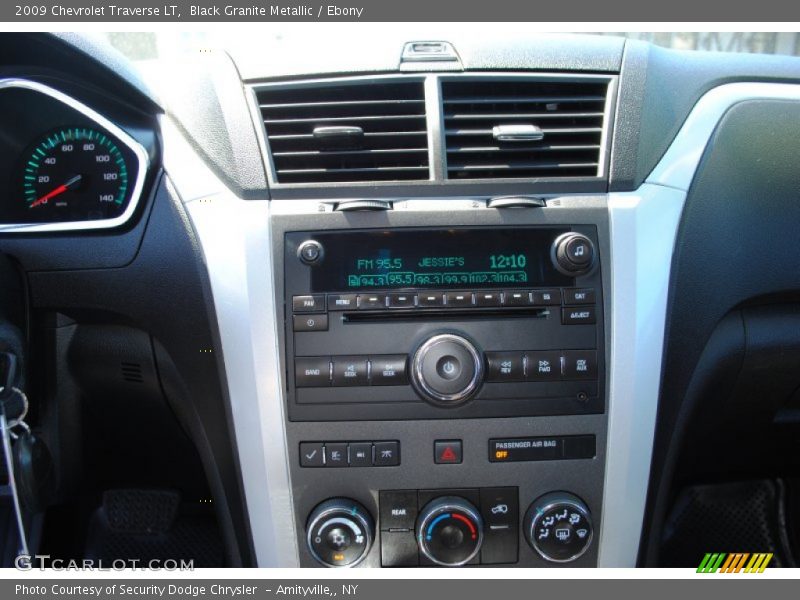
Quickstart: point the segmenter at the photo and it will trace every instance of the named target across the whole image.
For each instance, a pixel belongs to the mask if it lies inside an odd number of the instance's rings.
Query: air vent
[[[429,168],[424,89],[422,80],[394,81],[373,80],[369,82],[342,81],[334,84],[306,85],[290,87],[274,86],[259,88],[257,95],[271,153],[277,183],[299,184],[333,182],[362,182],[428,180]]]
[[[480,78],[469,80],[442,80],[443,112],[447,158],[447,175],[449,179],[522,178],[560,178],[597,177],[601,172],[601,147],[608,80],[590,81],[549,80],[529,78],[501,79]]]

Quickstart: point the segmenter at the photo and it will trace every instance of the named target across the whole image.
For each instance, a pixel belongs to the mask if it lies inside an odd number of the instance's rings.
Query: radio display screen
[[[348,291],[378,289],[416,289],[420,288],[459,289],[511,288],[571,285],[573,280],[557,271],[550,260],[550,248],[555,237],[569,230],[565,228],[515,228],[459,229],[421,229],[353,231],[349,232],[318,232],[312,236],[324,247],[324,257],[321,264],[311,269],[311,284],[313,292]]]

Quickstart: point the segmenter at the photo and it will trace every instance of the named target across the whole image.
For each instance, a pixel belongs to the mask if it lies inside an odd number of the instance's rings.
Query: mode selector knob
[[[454,496],[444,496],[431,501],[422,509],[417,522],[416,534],[419,547],[423,555],[436,564],[444,566],[458,566],[466,564],[476,557],[483,541],[483,523],[478,510],[469,502],[462,498]]]
[[[469,400],[480,387],[483,377],[483,362],[482,355],[472,343],[463,337],[452,334],[439,334],[430,338],[419,347],[413,357],[411,372],[411,381],[416,391],[423,399],[440,406],[457,406]]]
[[[524,524],[524,533],[528,542],[545,560],[563,563],[575,560],[585,553],[590,546],[593,535],[593,528],[589,508],[579,497],[566,492],[551,492],[540,497],[533,502],[526,513]]]
[[[554,241],[551,251],[551,258],[557,270],[564,274],[572,277],[588,273],[593,268],[596,258],[596,253],[594,245],[588,237],[579,233],[570,232],[561,235]]]
[[[356,501],[345,498],[334,498],[319,504],[311,513],[307,522],[307,542],[310,553],[320,563],[329,567],[348,567],[356,565],[364,559],[369,551],[374,538],[374,523],[372,517],[364,506]]]

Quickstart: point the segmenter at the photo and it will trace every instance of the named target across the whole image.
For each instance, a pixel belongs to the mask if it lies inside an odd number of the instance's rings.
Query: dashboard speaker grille
[[[277,182],[291,184],[427,180],[430,176],[425,106],[424,85],[422,79],[411,79],[404,81],[388,81],[378,80],[263,87],[256,92]]]
[[[448,179],[523,178],[562,178],[595,177],[601,175],[605,107],[609,84],[606,79],[577,81],[536,78],[495,79],[479,78],[468,80],[442,80],[442,94]]]

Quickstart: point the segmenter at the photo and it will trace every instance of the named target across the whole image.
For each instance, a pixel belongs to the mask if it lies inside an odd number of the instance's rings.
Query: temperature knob
[[[445,496],[433,500],[424,507],[419,516],[416,533],[418,544],[424,556],[436,564],[444,566],[459,566],[468,563],[479,553],[483,538],[483,524],[478,510],[469,502],[459,497]]]
[[[334,498],[319,504],[310,514],[307,524],[307,542],[309,550],[316,560],[328,567],[343,567],[354,566],[364,559],[371,547],[374,535],[374,526],[372,518],[366,508],[356,501],[344,498]]]
[[[542,496],[529,507],[524,520],[524,532],[528,542],[544,559],[553,562],[569,562],[575,560],[584,554],[590,546],[593,535],[593,530],[589,510],[585,503],[578,497],[565,492],[553,492]]]

